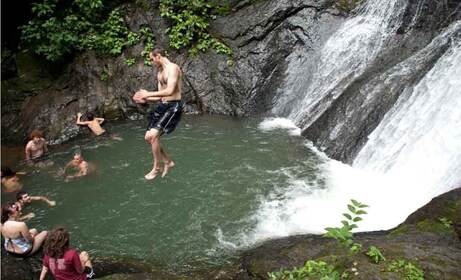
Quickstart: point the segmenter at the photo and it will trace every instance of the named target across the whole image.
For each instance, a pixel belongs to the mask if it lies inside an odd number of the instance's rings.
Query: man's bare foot
[[[152,180],[157,176],[160,171],[159,169],[155,169],[153,170],[147,174],[145,175],[145,179],[148,180]]]
[[[169,170],[170,169],[174,167],[175,165],[176,164],[172,161],[169,162],[164,164],[164,170],[163,168],[162,178],[163,178],[168,174]]]

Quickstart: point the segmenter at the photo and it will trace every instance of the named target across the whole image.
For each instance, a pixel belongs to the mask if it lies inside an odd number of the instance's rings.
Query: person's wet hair
[[[1,169],[1,177],[2,179],[5,178],[7,179],[15,176],[16,174],[16,172],[12,171],[10,167],[6,166],[2,166]]]
[[[92,113],[88,113],[86,114],[87,116],[88,121],[92,121],[94,119],[94,115]]]
[[[28,193],[25,191],[20,191],[16,194],[16,198],[18,202],[19,201],[22,199],[23,195],[27,195]]]
[[[37,137],[38,138],[43,138],[43,136],[41,132],[37,129],[35,129],[30,135],[30,139],[33,139]]]
[[[69,246],[69,232],[63,227],[57,227],[50,232],[47,236],[44,245],[44,253],[52,258],[61,258]]]
[[[9,216],[10,214],[14,212],[13,207],[18,207],[13,203],[15,202],[11,202],[4,205],[2,205],[2,211],[1,222],[2,224],[9,220]]]

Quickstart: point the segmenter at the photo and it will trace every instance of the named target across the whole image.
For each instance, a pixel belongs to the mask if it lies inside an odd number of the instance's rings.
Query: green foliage
[[[336,280],[348,278],[348,271],[353,272],[355,276],[359,273],[356,268],[357,262],[353,262],[353,267],[349,269],[343,269],[342,273],[339,265],[345,265],[337,262],[337,256],[332,256],[332,260],[333,264],[329,264],[323,261],[308,260],[302,268],[295,267],[291,270],[282,269],[276,272],[272,272],[268,273],[269,279],[274,280],[302,279],[311,280]],[[348,247],[352,253],[357,253],[361,251],[362,245],[358,243],[353,243],[352,238],[352,230],[357,228],[356,222],[363,220],[359,216],[367,213],[362,209],[369,206],[351,199],[352,204],[348,204],[348,209],[350,213],[344,213],[343,215],[347,220],[342,221],[343,226],[340,228],[326,228],[327,232],[324,236],[336,239],[340,245]],[[397,273],[401,275],[401,279],[408,280],[424,280],[424,272],[419,268],[410,262],[403,260],[399,260],[393,262],[387,266],[387,271]],[[372,244],[366,254],[370,257],[373,262],[387,261],[380,251]]]
[[[330,280],[343,279],[347,278],[347,271],[340,273],[334,266],[322,261],[317,262],[313,260],[308,260],[302,268],[299,269],[295,267],[292,271],[282,269],[277,272],[272,272],[268,274],[270,279],[274,280],[295,279],[311,279]],[[362,209],[368,207],[368,206],[352,199],[350,204],[348,204],[348,209],[350,213],[345,213],[342,215],[348,219],[342,221],[343,226],[340,228],[326,228],[327,233],[323,236],[336,239],[340,245],[344,246],[349,248],[350,252],[357,253],[361,251],[362,245],[358,243],[353,243],[352,236],[353,238],[352,230],[358,227],[356,223],[362,220],[361,215],[368,214]],[[378,253],[384,260],[384,258],[373,245],[373,255]]]
[[[217,14],[221,16],[223,16],[227,15],[231,13],[231,9],[230,5],[226,4],[222,4],[224,5],[218,5],[216,9],[217,10]]]
[[[453,222],[445,217],[440,218],[438,220],[443,224],[444,228],[449,229],[453,229]]]
[[[116,56],[120,55],[124,47],[138,43],[140,39],[139,35],[133,32],[128,29],[122,16],[121,10],[116,6],[118,1],[88,0],[62,1],[54,0],[45,0],[41,3],[33,3],[32,6],[33,19],[27,24],[21,27],[22,33],[21,38],[23,43],[37,54],[42,56],[51,61],[56,61],[60,60],[67,54],[72,54],[78,51],[94,50],[100,56],[109,55]]]
[[[294,268],[291,271],[287,270],[281,270],[277,272],[270,272],[268,275],[270,280],[300,279],[309,279],[332,280],[336,280],[341,279],[339,272],[334,269],[334,266],[330,265],[325,262],[321,261],[317,262],[313,260],[308,260],[303,267],[299,268]]]
[[[150,60],[149,59],[149,52],[153,49],[154,45],[154,35],[149,27],[145,26],[142,26],[139,31],[140,35],[140,39],[143,43],[144,41],[145,46],[141,54],[144,58],[144,65],[148,66],[152,65]]]
[[[414,265],[410,262],[403,260],[399,260],[393,262],[387,266],[387,270],[391,272],[395,272],[400,274],[403,278],[401,279],[410,280],[424,280],[424,273],[421,269]]]
[[[378,263],[380,261],[386,261],[385,257],[382,254],[376,247],[372,245],[369,249],[369,250],[366,254],[376,263]]]
[[[216,50],[219,53],[230,55],[233,53],[231,49],[223,43],[210,35],[208,31],[209,25],[208,21],[216,18],[211,12],[213,7],[205,0],[160,0],[159,10],[161,16],[171,21],[171,26],[165,30],[170,40],[170,46],[175,49],[180,49],[186,47],[190,47],[189,52],[191,56],[195,56],[200,52],[204,52],[211,48]]]
[[[129,66],[133,66],[135,64],[136,60],[135,58],[126,58],[126,64]]]
[[[353,244],[352,237],[353,237],[352,230],[358,227],[356,223],[362,220],[361,215],[368,214],[362,209],[368,207],[368,205],[362,204],[353,199],[351,200],[352,204],[347,205],[350,213],[343,213],[343,215],[347,220],[341,221],[343,225],[341,228],[337,227],[333,228],[330,227],[325,229],[327,231],[324,236],[327,237],[337,239],[339,244],[345,247],[351,248]],[[356,248],[352,249],[356,251]]]
[[[353,254],[356,254],[360,252],[362,248],[362,244],[358,243],[354,243],[350,248],[350,252]]]
[[[101,76],[99,77],[102,82],[103,80],[103,82],[108,80],[109,76],[107,73],[103,72],[99,75]]]

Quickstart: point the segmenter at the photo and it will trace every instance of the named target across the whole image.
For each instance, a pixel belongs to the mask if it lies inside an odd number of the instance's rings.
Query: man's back
[[[103,134],[104,132],[105,134],[105,130],[101,127],[100,122],[100,118],[96,118],[91,121],[88,122],[88,126],[93,132],[95,134],[98,136]]]

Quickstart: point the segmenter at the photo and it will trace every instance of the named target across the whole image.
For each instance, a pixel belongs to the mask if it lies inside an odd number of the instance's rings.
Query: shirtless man
[[[142,89],[134,94],[133,99],[136,103],[143,104],[149,101],[153,101],[162,100],[158,104],[155,109],[150,115],[145,139],[151,146],[153,157],[153,167],[151,171],[145,175],[146,180],[151,180],[155,178],[160,171],[160,160],[163,160],[164,164],[162,178],[166,176],[170,170],[175,164],[164,150],[160,142],[159,137],[164,133],[171,133],[179,123],[182,112],[181,95],[181,79],[182,75],[180,67],[164,56],[164,52],[159,49],[155,48],[149,53],[149,57],[153,65],[157,67],[157,71],[158,91],[149,91]]]
[[[87,125],[96,136],[100,136],[106,132],[100,125],[104,122],[104,118],[96,118],[91,114],[87,114],[88,121],[81,121],[82,113],[78,112],[77,115],[76,125]]]
[[[48,151],[47,144],[46,146],[46,141],[43,136],[41,132],[37,129],[31,133],[30,138],[31,139],[27,144],[25,150],[25,157],[26,161],[29,166],[50,166],[54,164],[50,160],[46,160],[41,162],[39,162],[40,157],[44,156]]]
[[[49,200],[47,197],[41,196],[30,196],[28,192],[23,191],[19,191],[16,195],[16,197],[17,201],[15,203],[18,207],[19,211],[23,210],[27,204],[29,204],[33,201],[38,201],[40,200],[45,202],[50,206],[55,206],[57,202]],[[36,216],[33,212],[23,216],[18,217],[18,221],[24,221],[32,218]]]
[[[5,166],[1,166],[1,178],[2,190],[6,193],[11,193],[19,191],[22,187],[22,183],[21,183],[19,178],[18,175],[24,175],[27,173],[23,172],[18,172],[12,171],[9,167]]]
[[[82,155],[78,153],[76,153],[71,161],[67,163],[63,170],[60,171],[60,175],[64,175],[68,168],[72,168],[77,172],[72,175],[68,175],[65,179],[72,179],[80,177],[85,176],[88,174],[88,164],[84,159]]]

